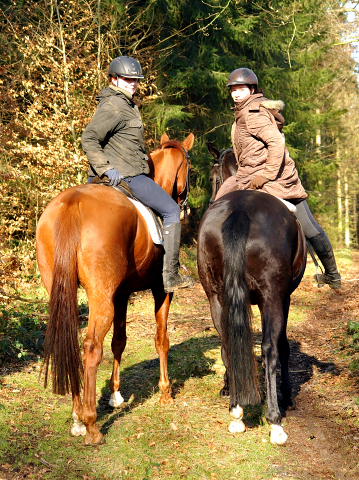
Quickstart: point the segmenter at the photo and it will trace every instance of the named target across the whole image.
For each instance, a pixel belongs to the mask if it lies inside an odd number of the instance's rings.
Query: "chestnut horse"
[[[288,370],[289,348],[286,332],[291,293],[299,286],[306,265],[306,243],[302,230],[293,215],[278,198],[263,192],[247,190],[230,192],[216,200],[205,213],[199,228],[197,257],[199,278],[209,300],[212,319],[221,339],[223,362],[226,368],[221,396],[230,396],[230,412],[232,419],[229,428],[232,433],[246,430],[243,421],[243,405],[259,403],[260,397],[251,330],[251,305],[257,304],[261,313],[262,333],[262,357],[265,374],[267,401],[266,419],[271,426],[271,443],[284,444],[287,436],[282,427],[276,388],[276,371],[278,358],[281,364],[282,380],[281,384],[282,402],[285,408],[294,407]]]
[[[167,319],[172,296],[164,292],[162,278],[163,247],[153,243],[147,226],[141,214],[125,195],[107,186],[87,184],[70,188],[52,200],[41,216],[37,229],[37,259],[42,278],[50,297],[50,310],[45,342],[44,362],[46,387],[49,367],[51,362],[53,391],[63,395],[71,389],[73,400],[72,416],[74,423],[71,431],[73,435],[85,435],[85,445],[94,445],[104,443],[104,439],[96,424],[96,373],[102,357],[104,337],[114,323],[112,349],[114,356],[113,370],[110,382],[111,396],[110,405],[117,407],[124,401],[120,393],[120,360],[126,344],[126,315],[128,298],[132,292],[151,288],[155,302],[155,315],[157,326],[155,344],[160,360],[160,405],[173,403],[167,369],[169,342],[167,332]],[[183,142],[171,141],[165,133],[161,138],[161,146],[152,152],[149,157],[151,177],[180,204],[187,198],[189,161],[187,153],[192,147],[195,138],[191,133]],[[82,364],[78,336],[78,325],[77,291],[79,285],[83,286],[88,296],[89,310],[88,330],[83,346],[83,360]],[[83,400],[79,397],[83,382]]]

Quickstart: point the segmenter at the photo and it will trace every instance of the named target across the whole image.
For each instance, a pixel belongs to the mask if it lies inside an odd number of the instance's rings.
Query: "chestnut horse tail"
[[[77,205],[69,205],[63,204],[55,224],[55,230],[54,235],[55,241],[53,265],[53,276],[49,307],[49,319],[45,338],[44,351],[45,387],[47,386],[50,362],[53,392],[63,395],[69,392],[71,386],[72,394],[79,394],[81,389],[83,374],[83,368],[78,336],[78,329],[79,323],[77,297],[78,282],[77,267],[77,251],[80,245],[80,220]]]
[[[223,250],[223,283],[221,324],[225,342],[227,346],[227,368],[229,379],[230,409],[239,405],[255,404],[260,402],[260,396],[256,365],[253,349],[253,341],[251,327],[252,313],[248,287],[245,279],[246,256],[246,246],[250,225],[250,219],[246,213],[236,208],[224,222],[222,228]]]

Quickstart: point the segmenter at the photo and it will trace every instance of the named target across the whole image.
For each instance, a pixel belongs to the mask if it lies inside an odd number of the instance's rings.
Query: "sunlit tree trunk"
[[[341,175],[341,171],[339,167],[338,171],[337,184],[337,201],[338,223],[338,232],[339,240],[340,244],[342,244],[343,238],[343,218],[342,197],[342,192]]]
[[[98,30],[98,42],[97,61],[98,81],[98,86],[100,90],[101,86],[101,0],[98,0],[97,12]]]
[[[66,49],[63,32],[61,19],[60,15],[59,6],[57,0],[55,0],[55,4],[57,15],[59,28],[59,32],[62,49],[63,62],[64,74],[64,90],[65,102],[66,106],[69,110],[70,107],[69,91],[69,74],[66,55]]]
[[[350,245],[350,232],[349,211],[349,187],[348,180],[347,171],[345,171],[344,176],[344,180],[345,200],[345,244],[348,249]]]
[[[353,195],[353,228],[354,238],[354,242],[356,246],[358,245],[357,228],[357,208],[356,210],[357,202],[357,197],[356,190],[354,190]]]

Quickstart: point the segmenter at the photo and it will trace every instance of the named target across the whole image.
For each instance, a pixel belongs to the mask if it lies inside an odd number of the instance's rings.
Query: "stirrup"
[[[339,273],[335,273],[331,274],[321,273],[322,274],[318,274],[314,275],[314,277],[318,283],[318,287],[323,287],[326,283],[330,288],[335,289],[340,289],[341,287],[341,278]]]
[[[183,276],[178,273],[176,275],[167,277],[166,282],[164,278],[164,291],[167,293],[172,293],[182,288],[192,287],[193,285],[193,281],[186,267],[182,265],[181,266],[180,268],[182,268],[186,271],[187,275]]]

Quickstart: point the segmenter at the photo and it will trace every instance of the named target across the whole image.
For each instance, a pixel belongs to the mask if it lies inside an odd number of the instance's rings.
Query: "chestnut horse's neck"
[[[172,140],[168,140],[149,154],[150,177],[158,184],[178,203],[180,203],[182,196],[185,195],[189,188],[189,175],[190,163],[188,154],[181,142]]]

